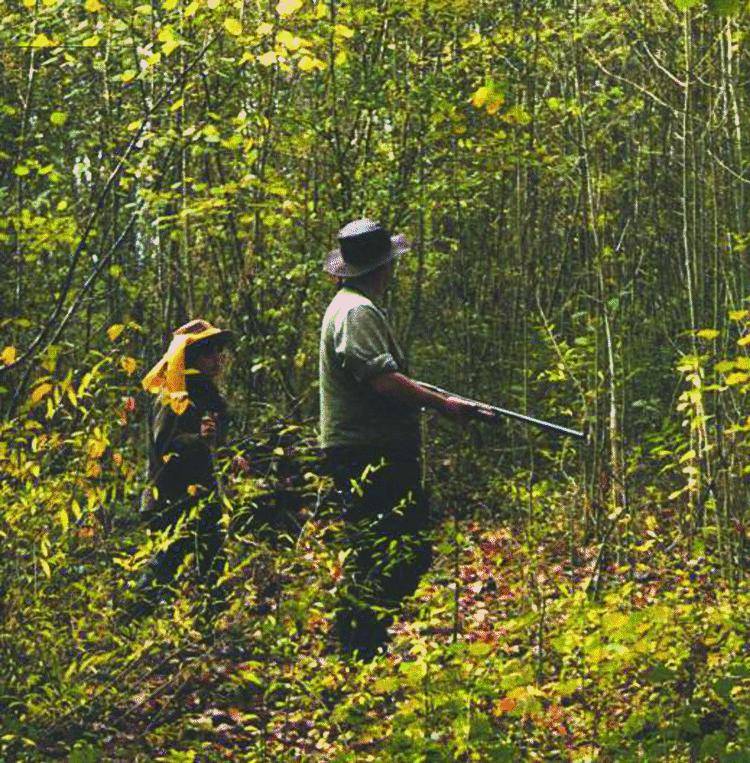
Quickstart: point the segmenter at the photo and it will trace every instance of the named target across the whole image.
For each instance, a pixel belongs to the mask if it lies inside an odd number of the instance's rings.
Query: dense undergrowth
[[[85,375],[40,381],[19,417],[2,425],[2,583],[0,686],[2,756],[9,760],[349,760],[747,760],[750,747],[750,657],[747,618],[750,590],[740,577],[723,576],[713,530],[685,533],[671,504],[660,505],[653,488],[638,486],[629,517],[599,518],[610,527],[596,539],[577,518],[586,514],[582,489],[568,472],[577,455],[539,440],[534,448],[537,472],[522,471],[518,462],[501,464],[480,479],[472,435],[448,452],[445,432],[428,423],[426,453],[435,514],[435,563],[395,624],[388,652],[367,665],[339,657],[329,633],[344,550],[335,546],[328,485],[317,469],[311,424],[276,420],[267,407],[256,410],[251,441],[238,440],[254,465],[251,478],[223,476],[229,607],[210,628],[202,615],[203,593],[186,568],[175,598],[146,618],[127,615],[133,582],[163,538],[147,535],[138,518],[145,400],[130,398],[132,368],[103,355]],[[657,464],[663,444],[650,454]]]

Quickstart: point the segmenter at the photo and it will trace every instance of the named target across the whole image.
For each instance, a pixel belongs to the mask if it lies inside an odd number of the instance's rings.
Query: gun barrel
[[[567,427],[496,406],[477,401],[428,383],[419,381],[420,386],[443,395],[459,398],[476,405],[478,410],[478,416],[487,421],[486,417],[479,414],[479,409],[484,409],[492,412],[498,417],[510,418],[539,428],[561,436],[569,436],[578,439],[585,439],[585,433]]]

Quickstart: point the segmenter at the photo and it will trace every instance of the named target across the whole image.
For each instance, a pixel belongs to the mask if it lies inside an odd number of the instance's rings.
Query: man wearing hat
[[[215,495],[217,489],[213,451],[225,441],[227,406],[215,383],[223,365],[223,350],[231,336],[230,332],[215,327],[203,319],[195,319],[177,329],[165,354],[143,380],[144,389],[156,395],[153,430],[149,455],[149,484],[143,506],[150,529],[157,531],[170,530],[170,545],[155,556],[138,587],[153,603],[175,577],[179,568],[189,553],[194,553],[200,576],[215,597],[218,574],[218,553],[222,545],[221,510]]]
[[[336,634],[344,650],[370,660],[387,639],[387,630],[399,601],[414,592],[421,575],[431,564],[428,506],[421,484],[419,410],[425,406],[459,422],[470,416],[471,408],[463,400],[429,391],[408,377],[407,363],[380,304],[393,273],[395,259],[410,248],[403,234],[392,237],[382,225],[367,218],[348,223],[338,234],[340,247],[329,254],[323,269],[338,279],[340,287],[323,317],[320,345],[320,431],[327,467],[343,500],[344,536],[349,548],[336,622]]]

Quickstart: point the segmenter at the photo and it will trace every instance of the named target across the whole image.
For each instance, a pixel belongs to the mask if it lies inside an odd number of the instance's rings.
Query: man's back
[[[380,374],[407,371],[404,355],[395,339],[384,314],[363,291],[346,286],[339,290],[329,305],[322,322],[320,349],[320,380],[321,446],[326,449],[334,447],[355,447],[417,455],[419,444],[418,414],[414,410],[386,400],[371,389],[369,381]]]

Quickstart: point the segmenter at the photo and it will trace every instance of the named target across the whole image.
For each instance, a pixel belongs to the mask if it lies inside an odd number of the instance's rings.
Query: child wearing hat
[[[138,587],[145,598],[144,611],[149,610],[173,582],[180,567],[190,553],[194,553],[199,577],[209,589],[214,605],[220,598],[217,587],[223,532],[221,526],[221,509],[216,495],[218,487],[214,467],[214,450],[225,441],[228,406],[215,384],[223,366],[223,351],[231,336],[230,332],[215,327],[203,319],[195,319],[177,329],[165,354],[143,380],[143,389],[156,395],[152,434],[149,451],[149,483],[142,505],[150,530],[169,531],[172,536],[168,547],[155,555]]]

